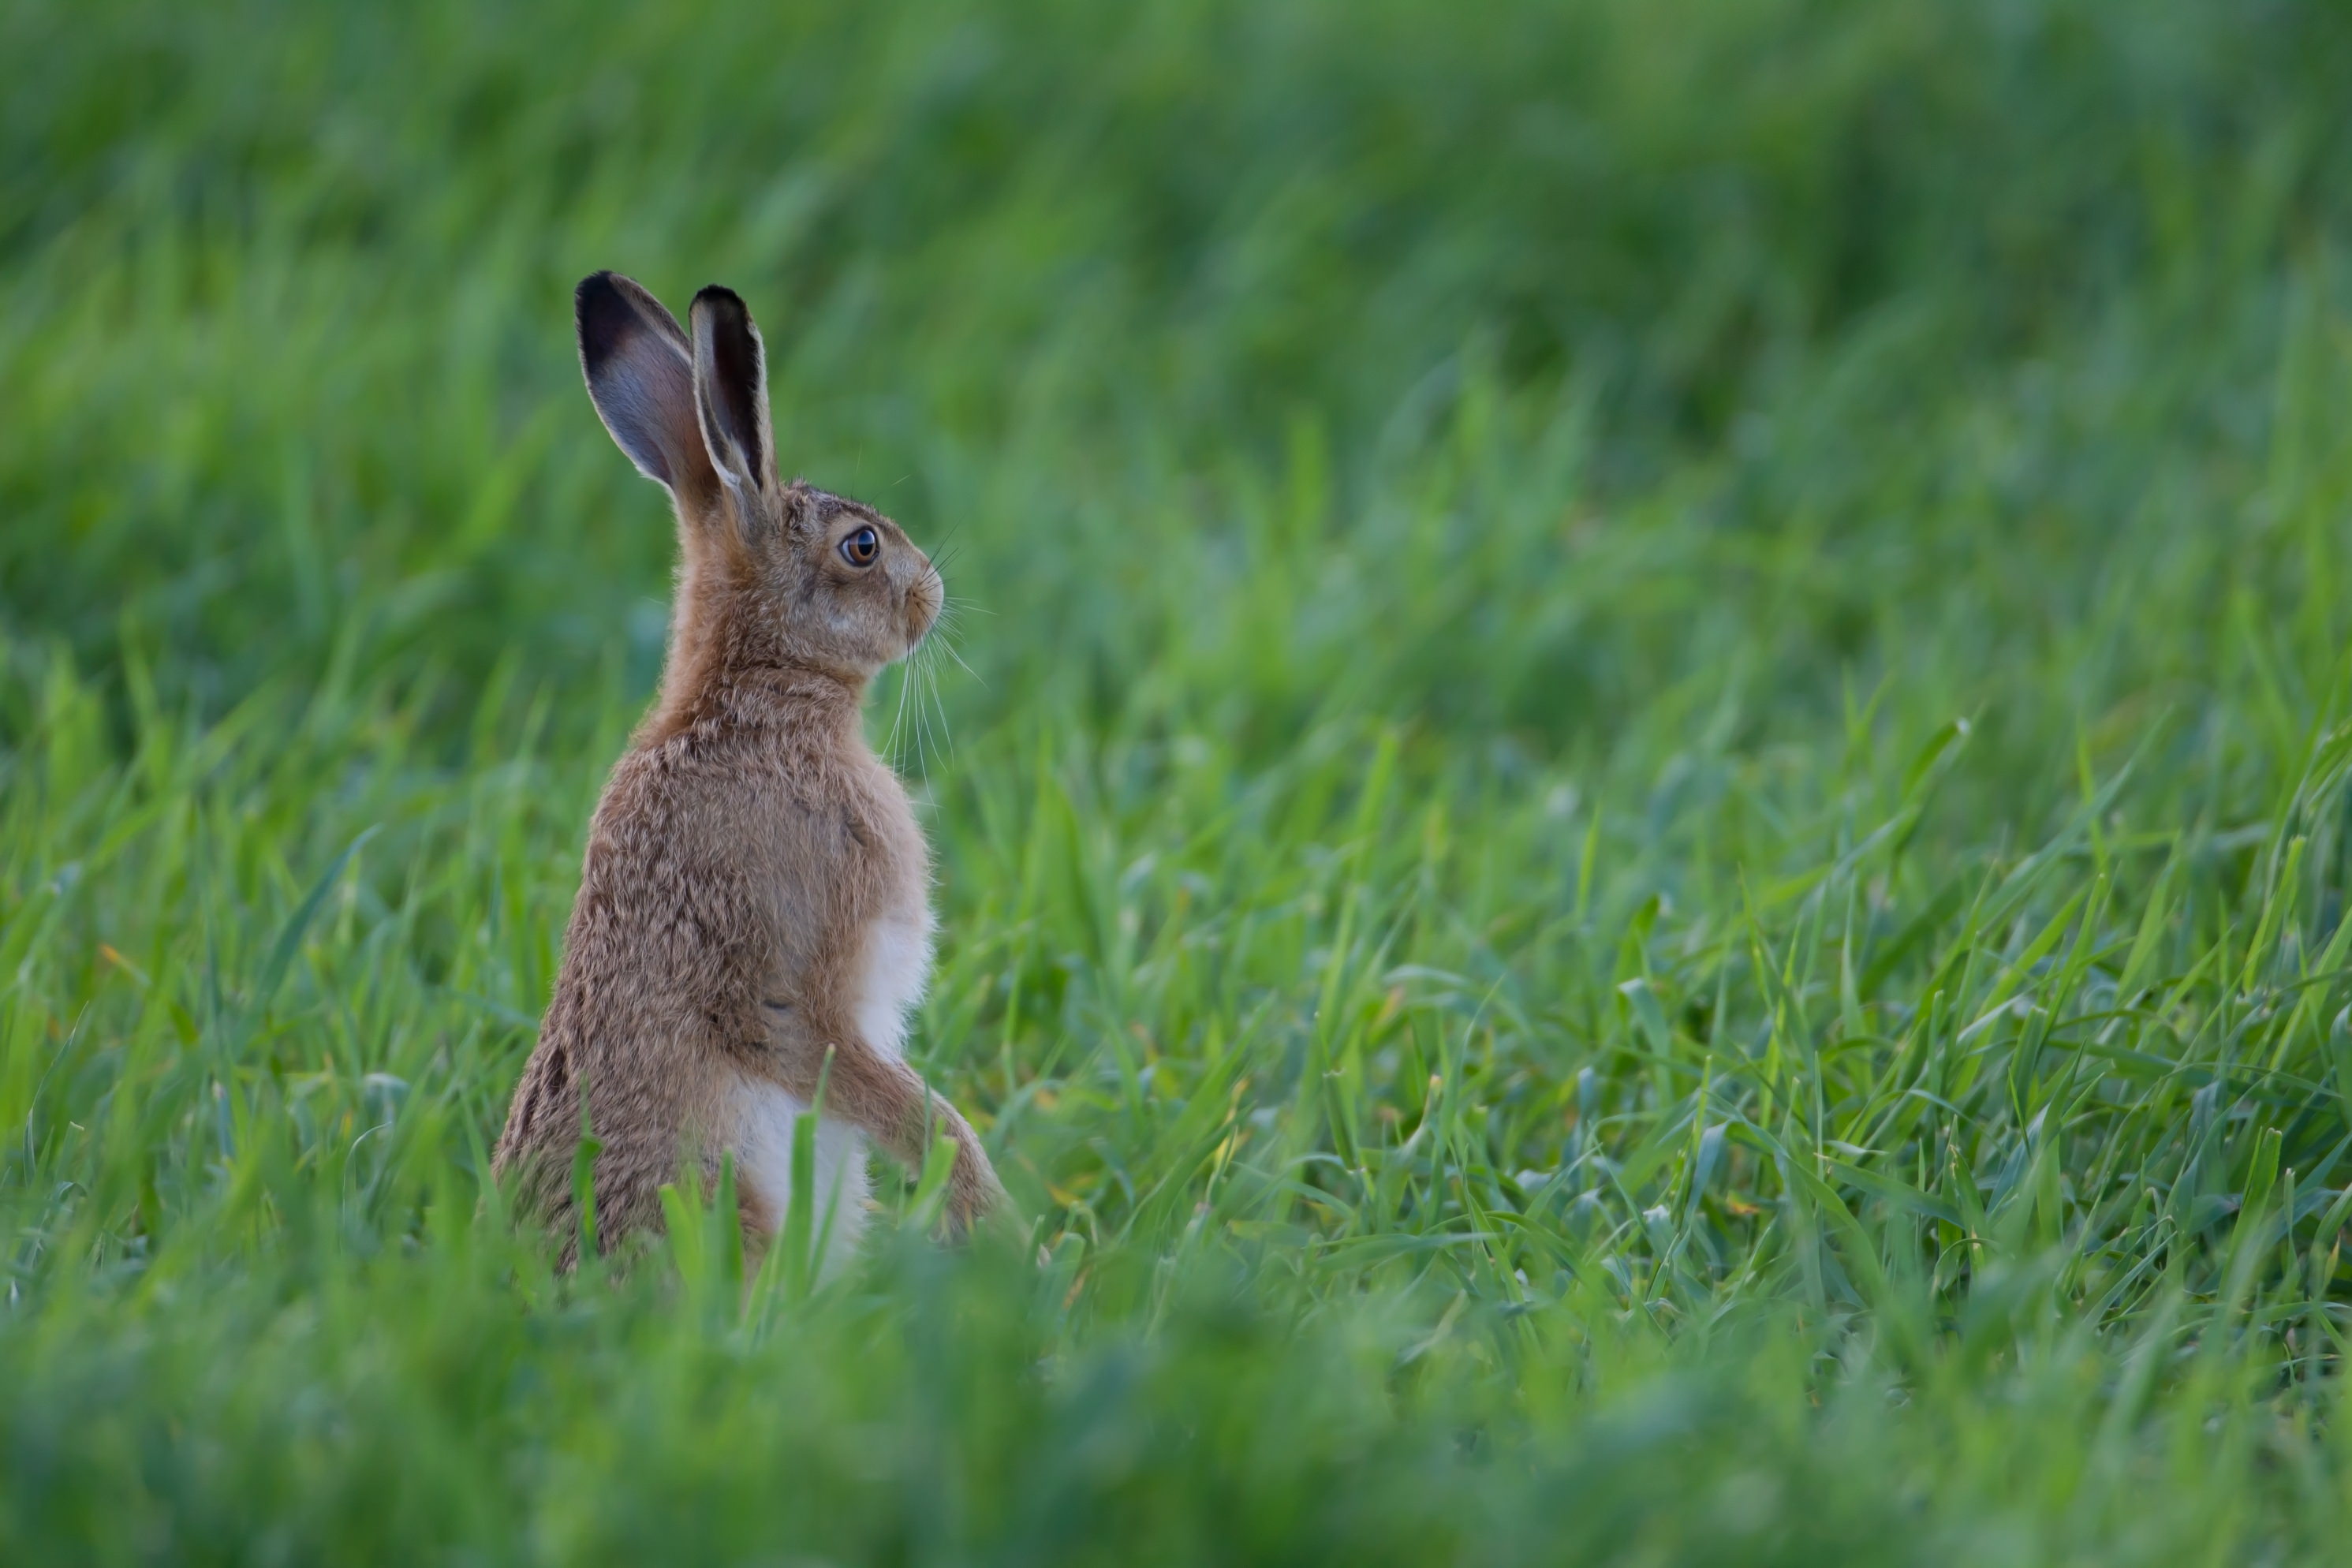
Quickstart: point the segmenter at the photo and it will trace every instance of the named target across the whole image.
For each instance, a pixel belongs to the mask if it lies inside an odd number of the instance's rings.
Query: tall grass
[[[2017,5],[1049,5],[191,7],[22,0],[0,32],[0,1550],[10,1561],[2217,1562],[2326,1560],[2346,1528],[2343,1234],[2352,1219],[2352,138],[2338,110],[2352,29],[2334,8]],[[502,1223],[485,1154],[548,991],[588,808],[656,675],[670,542],[657,498],[609,447],[576,384],[568,286],[611,265],[676,298],[722,279],[762,315],[786,459],[891,511],[949,562],[959,654],[886,681],[873,722],[917,787],[940,858],[944,945],[914,1050],[983,1131],[1043,1255],[936,1247],[913,1172],[860,1268],[822,1284],[783,1249],[750,1280],[724,1214],[687,1205],[648,1266],[564,1280]]]

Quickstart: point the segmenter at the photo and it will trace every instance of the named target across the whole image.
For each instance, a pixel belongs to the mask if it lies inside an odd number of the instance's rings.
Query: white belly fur
[[[796,1121],[808,1111],[808,1104],[772,1083],[745,1079],[738,1093],[734,1149],[740,1184],[775,1236],[782,1235],[790,1208],[792,1191],[792,1152]],[[812,1235],[823,1238],[821,1272],[831,1276],[854,1253],[866,1223],[868,1188],[865,1142],[859,1131],[835,1118],[824,1117],[816,1127],[814,1144]]]
[[[855,1016],[868,1047],[895,1058],[903,1058],[908,1015],[922,997],[927,985],[932,953],[933,919],[927,904],[917,902],[913,908],[877,919],[868,925],[858,971],[859,993],[855,1005]]]
[[[933,921],[927,903],[871,922],[856,970],[859,988],[852,1010],[866,1046],[894,1058],[903,1057],[908,1015],[926,989],[931,958]],[[790,1205],[793,1127],[808,1104],[769,1082],[746,1079],[739,1094],[734,1144],[740,1180],[775,1231],[781,1233]],[[830,1115],[821,1121],[815,1135],[813,1220],[814,1231],[824,1237],[823,1272],[830,1276],[854,1254],[866,1224],[868,1190],[865,1138],[853,1128]]]

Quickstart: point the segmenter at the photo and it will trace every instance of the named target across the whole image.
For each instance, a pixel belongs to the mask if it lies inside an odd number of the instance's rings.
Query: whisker
[[[953,661],[955,665],[985,687],[987,683],[975,668],[962,658],[959,646],[961,615],[967,611],[981,608],[969,599],[944,598],[925,646],[927,649],[937,643],[940,656]],[[933,666],[933,674],[937,673],[936,661]],[[993,614],[982,609],[981,613]]]
[[[944,743],[946,764],[952,768],[955,755],[951,727],[938,681],[938,659],[936,656],[925,662],[924,674],[926,690],[939,721],[939,732]]]
[[[908,731],[906,747],[894,758],[894,765],[907,772],[911,762],[913,773],[928,780],[922,744],[922,711],[918,673],[927,647],[928,644],[917,647],[900,666],[902,708],[909,693],[913,693],[915,719]]]
[[[899,687],[893,721],[886,745],[891,765],[895,768],[903,765],[904,757],[899,746],[899,736],[905,719],[906,700],[911,673],[903,668],[899,672]]]
[[[921,772],[927,784],[929,780],[932,760],[937,752],[936,738],[933,733],[925,682],[925,674],[932,661],[929,656],[919,661],[911,674],[917,687],[916,704],[921,739]]]

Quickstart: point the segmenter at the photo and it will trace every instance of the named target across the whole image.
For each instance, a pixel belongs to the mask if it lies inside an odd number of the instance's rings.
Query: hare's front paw
[[[950,1224],[958,1236],[968,1236],[991,1219],[1010,1216],[1012,1210],[1007,1194],[976,1138],[967,1131],[959,1142],[955,1165],[950,1178],[948,1206]]]

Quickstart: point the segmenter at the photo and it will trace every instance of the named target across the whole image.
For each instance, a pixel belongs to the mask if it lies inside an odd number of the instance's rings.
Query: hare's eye
[[[840,552],[845,561],[854,566],[862,567],[870,565],[878,555],[879,539],[876,530],[869,526],[860,528],[844,538],[839,546]]]

